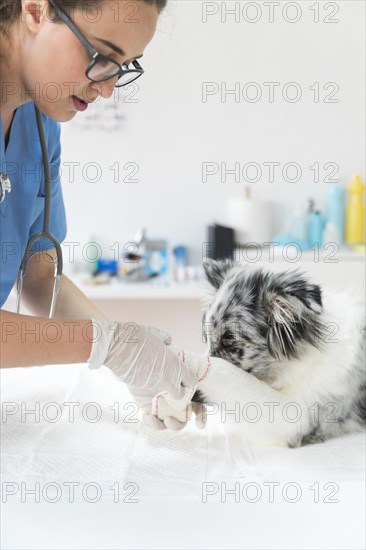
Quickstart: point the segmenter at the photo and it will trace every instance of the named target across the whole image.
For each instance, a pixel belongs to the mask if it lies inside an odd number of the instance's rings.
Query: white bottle
[[[306,230],[307,228],[306,223],[306,219],[301,207],[296,207],[293,215],[291,219],[289,231],[290,237],[296,240],[302,241],[306,241]]]
[[[332,222],[327,222],[323,234],[323,244],[332,243],[338,245],[336,246],[340,246],[340,238],[338,230],[336,225]]]

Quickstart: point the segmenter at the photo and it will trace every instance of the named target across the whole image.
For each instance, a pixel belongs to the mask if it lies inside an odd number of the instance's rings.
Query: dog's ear
[[[292,272],[288,271],[283,274],[284,278],[283,289],[286,294],[287,295],[296,297],[307,309],[317,314],[321,313],[323,308],[322,305],[322,295],[320,286],[309,282],[306,278],[300,271],[297,270]]]
[[[298,358],[305,343],[319,347],[323,333],[323,326],[319,317],[322,310],[321,290],[319,286],[308,282],[303,278],[294,278],[287,281],[280,289],[271,291],[267,295],[265,307],[268,318],[268,328],[267,339],[269,351],[276,360]]]
[[[203,262],[203,266],[207,279],[210,283],[215,289],[219,289],[222,283],[225,278],[227,273],[235,264],[232,260],[215,260],[209,259]]]

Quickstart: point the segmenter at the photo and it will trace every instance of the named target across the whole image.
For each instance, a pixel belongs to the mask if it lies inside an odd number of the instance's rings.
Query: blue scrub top
[[[4,202],[0,204],[0,308],[4,304],[10,293],[16,280],[19,268],[29,239],[36,234],[43,231],[45,185],[41,146],[38,133],[34,103],[31,101],[17,108],[14,115],[10,131],[10,137],[5,151],[4,130],[0,116],[0,171],[8,175],[12,186],[11,192],[6,194]],[[44,129],[50,162],[51,174],[51,198],[50,229],[52,233],[61,244],[64,240],[67,232],[66,219],[60,177],[60,162],[61,152],[60,135],[61,129],[60,124],[42,114]],[[47,239],[41,239],[32,245],[31,252],[38,252],[54,248],[53,243]]]

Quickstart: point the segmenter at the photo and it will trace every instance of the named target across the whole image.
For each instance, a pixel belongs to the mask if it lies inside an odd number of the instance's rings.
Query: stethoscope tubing
[[[55,277],[49,318],[53,318],[55,311],[60,285],[60,281],[63,271],[63,258],[61,246],[50,230],[51,196],[51,174],[48,151],[44,131],[41,112],[35,104],[35,109],[38,132],[41,144],[45,183],[45,199],[44,216],[43,231],[31,237],[28,242],[26,248],[19,270],[17,280],[17,306],[16,304],[17,313],[20,313],[20,308],[24,277],[25,277],[28,261],[34,253],[28,256],[28,252],[31,246],[40,239],[45,238],[52,242],[55,246],[57,257],[57,265],[55,271]]]

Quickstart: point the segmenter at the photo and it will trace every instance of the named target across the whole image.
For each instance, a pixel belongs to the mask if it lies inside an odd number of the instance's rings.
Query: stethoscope
[[[54,244],[57,255],[57,269],[55,269],[55,277],[49,318],[53,318],[55,311],[57,299],[60,287],[60,280],[63,270],[63,259],[61,247],[56,238],[51,234],[50,229],[51,193],[51,176],[48,152],[40,110],[35,106],[35,110],[39,137],[41,145],[44,171],[45,181],[45,199],[44,216],[43,231],[35,235],[29,239],[26,248],[19,270],[17,278],[17,295],[16,310],[19,315],[23,287],[23,283],[26,272],[28,262],[34,253],[28,254],[30,248],[34,243],[43,238],[46,238]],[[7,175],[0,173],[0,202],[4,201],[7,193],[11,193],[11,183]]]

